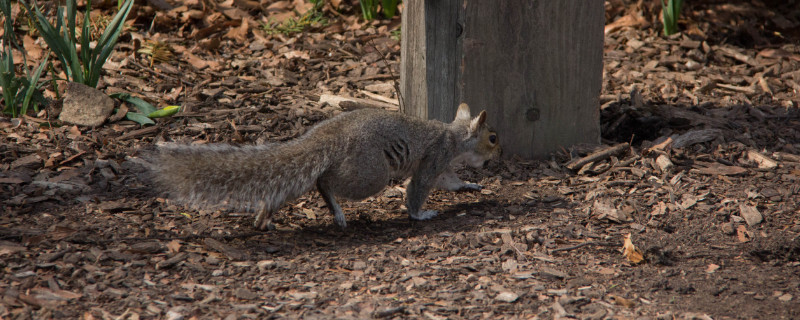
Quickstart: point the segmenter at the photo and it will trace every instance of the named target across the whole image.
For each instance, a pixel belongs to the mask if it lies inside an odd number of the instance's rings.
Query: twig
[[[588,163],[608,158],[624,151],[630,147],[630,143],[622,143],[611,147],[609,147],[591,154],[582,158],[572,160],[565,165],[568,169],[575,170],[579,169],[583,166]]]
[[[378,52],[382,60],[386,66],[389,73],[393,81],[394,86],[398,99],[400,110],[404,110],[404,100],[401,93],[399,83],[397,79],[394,75],[391,67],[386,59],[384,54],[374,45],[373,39],[370,39],[369,42],[372,47]]]

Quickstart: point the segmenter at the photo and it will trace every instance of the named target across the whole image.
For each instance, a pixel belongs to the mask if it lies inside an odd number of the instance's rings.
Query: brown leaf
[[[609,295],[609,296],[613,301],[614,299],[614,304],[622,306],[629,308],[633,308],[635,306],[635,302],[629,299],[614,295]]]
[[[605,26],[604,30],[604,34],[608,35],[608,34],[624,27],[638,27],[647,24],[647,22],[644,18],[639,15],[634,13],[624,16],[609,24]]]
[[[226,38],[232,39],[240,43],[244,43],[247,39],[247,36],[249,29],[248,19],[242,19],[240,25],[234,28],[230,28],[228,32],[225,35]]]
[[[205,60],[196,56],[189,52],[184,53],[184,60],[199,70],[201,70],[209,67],[212,69],[219,69],[219,64],[215,61]]]
[[[173,240],[168,243],[167,243],[166,247],[167,247],[170,253],[176,253],[180,251],[181,244],[179,240]]]
[[[35,43],[35,40],[30,36],[26,34],[23,38],[23,45],[25,49],[25,53],[27,54],[29,60],[35,61],[39,61],[42,57],[42,47]]]
[[[623,253],[630,263],[637,264],[642,262],[645,260],[643,254],[639,249],[635,247],[631,240],[631,234],[629,233],[625,235],[623,249]]]
[[[720,268],[720,266],[712,263],[708,265],[705,272],[710,274],[713,273]]]
[[[753,239],[752,238],[752,234],[747,230],[746,226],[740,224],[737,228],[737,236],[740,242],[748,242]]]

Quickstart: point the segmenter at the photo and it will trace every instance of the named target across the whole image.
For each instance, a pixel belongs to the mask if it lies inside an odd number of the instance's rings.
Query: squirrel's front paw
[[[432,218],[438,215],[438,211],[432,210],[427,210],[425,211],[419,212],[416,214],[410,214],[410,218],[413,220],[427,220]]]
[[[459,187],[461,188],[457,191],[481,191],[484,187],[483,185],[471,183],[467,183]]]

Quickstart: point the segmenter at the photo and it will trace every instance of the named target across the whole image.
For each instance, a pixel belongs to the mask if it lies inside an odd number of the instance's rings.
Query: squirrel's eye
[[[497,140],[497,136],[495,134],[491,134],[488,138],[490,143],[495,144]]]

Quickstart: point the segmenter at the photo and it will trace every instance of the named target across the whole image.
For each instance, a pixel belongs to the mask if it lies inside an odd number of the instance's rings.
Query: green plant
[[[20,0],[30,14],[32,19],[36,21],[37,28],[47,44],[61,62],[65,72],[70,81],[82,83],[92,87],[97,87],[102,67],[111,53],[124,26],[124,22],[132,8],[134,0],[125,0],[120,9],[106,28],[94,47],[90,46],[90,22],[89,13],[91,6],[91,0],[87,0],[87,7],[80,30],[80,40],[76,32],[76,25],[77,7],[76,0],[66,0],[66,24],[64,20],[64,7],[58,7],[56,15],[56,26],[52,25],[34,2],[33,11],[24,0]],[[80,53],[77,47],[80,43]]]
[[[662,6],[662,12],[663,32],[665,36],[669,36],[678,32],[678,25],[677,25],[683,1],[681,0],[667,0],[666,4],[663,0],[661,0]]]
[[[372,20],[376,18],[378,13],[379,4],[384,17],[391,18],[395,16],[399,0],[380,0],[380,4],[378,0],[361,0],[359,1],[362,13],[362,17],[366,20]]]
[[[161,109],[157,109],[151,104],[140,98],[131,96],[129,93],[116,93],[108,95],[112,98],[119,99],[136,107],[139,112],[130,111],[126,113],[126,119],[139,123],[140,125],[151,124],[155,124],[152,118],[168,117],[174,115],[180,110],[180,106],[168,106]]]
[[[16,47],[18,51],[23,52],[19,47],[13,32],[13,21],[11,17],[11,6],[10,1],[2,0],[0,3],[0,9],[5,17],[4,32],[1,44],[3,49],[0,52],[0,88],[2,88],[2,96],[5,106],[3,112],[8,113],[15,117],[26,114],[29,107],[33,104],[35,110],[38,111],[38,104],[45,100],[39,91],[40,85],[38,85],[39,79],[47,63],[46,57],[31,74],[24,59],[25,55],[23,53],[23,69],[25,72],[25,76],[17,76],[16,70],[13,58],[12,47]]]
[[[281,33],[287,35],[304,31],[307,28],[314,25],[318,25],[322,26],[327,25],[328,21],[324,16],[322,11],[322,7],[324,4],[324,0],[315,0],[310,2],[314,4],[313,8],[307,11],[303,16],[298,19],[289,19],[282,23],[275,23],[269,22],[262,25],[262,28],[269,34]]]
[[[397,41],[401,41],[402,35],[402,27],[399,27],[399,28],[390,32],[391,38]]]

